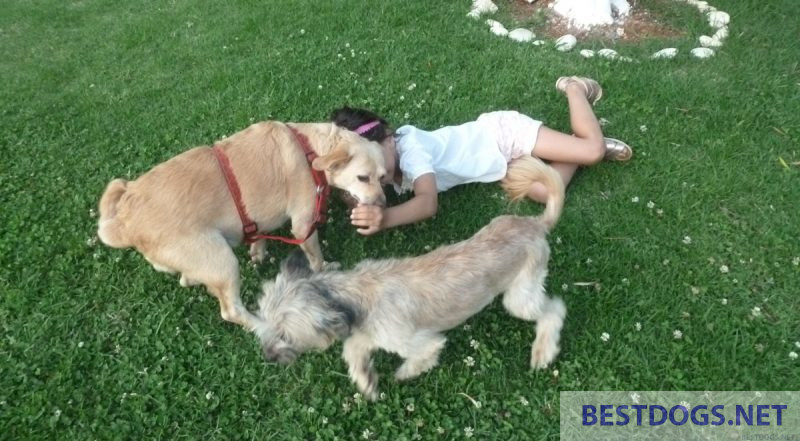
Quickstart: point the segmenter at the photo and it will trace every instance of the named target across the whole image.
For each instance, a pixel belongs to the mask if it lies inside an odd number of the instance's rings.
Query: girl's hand
[[[357,233],[364,235],[371,235],[381,231],[383,218],[383,207],[376,205],[366,205],[360,204],[353,209],[350,217],[351,219],[351,224],[357,227]]]

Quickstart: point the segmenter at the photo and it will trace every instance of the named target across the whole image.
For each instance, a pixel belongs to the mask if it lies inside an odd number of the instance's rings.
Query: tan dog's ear
[[[338,148],[324,156],[317,157],[312,163],[312,167],[316,170],[333,170],[341,167],[345,165],[350,161],[351,157],[346,149]]]

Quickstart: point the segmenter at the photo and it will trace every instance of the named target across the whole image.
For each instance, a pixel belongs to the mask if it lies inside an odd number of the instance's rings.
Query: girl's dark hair
[[[364,124],[378,120],[381,123],[360,135],[372,141],[381,142],[392,134],[389,129],[388,122],[375,113],[368,110],[346,106],[332,111],[330,119],[333,123],[339,126],[353,131]]]

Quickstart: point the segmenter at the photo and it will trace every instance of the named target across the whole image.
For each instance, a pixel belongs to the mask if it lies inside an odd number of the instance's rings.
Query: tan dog
[[[549,251],[546,235],[558,219],[563,205],[564,191],[562,180],[554,170],[537,159],[529,156],[514,161],[509,170],[509,179],[504,184],[514,197],[530,188],[533,181],[542,181],[550,192],[545,212],[538,217],[502,216],[495,219],[471,238],[456,244],[442,247],[419,257],[362,262],[351,271],[327,271],[313,273],[302,253],[294,253],[284,262],[276,281],[263,284],[264,296],[259,300],[260,314],[274,330],[259,334],[264,355],[268,360],[289,363],[306,350],[325,349],[338,339],[344,339],[343,356],[348,365],[350,377],[365,396],[373,400],[377,395],[377,376],[372,367],[370,353],[377,348],[398,354],[405,359],[395,375],[398,380],[413,378],[435,366],[446,339],[441,333],[458,325],[488,305],[498,294],[505,292],[503,304],[511,314],[524,320],[537,321],[536,337],[532,345],[530,366],[539,368],[547,366],[559,352],[559,336],[566,310],[562,300],[548,298],[544,289]]]
[[[242,223],[220,167],[210,148],[204,146],[189,150],[155,167],[134,181],[115,179],[109,183],[100,201],[99,238],[107,245],[119,248],[134,246],[157,270],[181,274],[180,285],[204,284],[219,300],[222,318],[256,331],[263,323],[243,306],[240,297],[239,265],[231,248],[243,240]],[[306,157],[290,126],[307,137],[318,156],[313,162],[313,168],[324,171],[328,184],[346,191],[364,204],[382,204],[386,201],[379,181],[385,172],[383,155],[379,145],[331,123],[291,124],[270,121],[256,124],[216,143],[227,155],[240,188],[247,211],[263,232],[274,230],[290,219],[294,236],[302,239],[309,232],[314,218],[316,189]],[[324,262],[316,232],[301,245],[315,271],[322,269]],[[263,258],[263,241],[252,244],[251,255],[255,261]]]

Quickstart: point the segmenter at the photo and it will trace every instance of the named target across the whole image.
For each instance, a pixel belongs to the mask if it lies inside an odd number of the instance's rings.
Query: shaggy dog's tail
[[[510,161],[506,175],[500,184],[513,201],[519,201],[526,196],[532,184],[539,181],[548,189],[548,197],[545,210],[540,217],[540,221],[549,229],[555,225],[559,218],[563,207],[565,190],[562,179],[554,169],[537,158],[527,155]]]
[[[117,210],[117,204],[127,190],[127,181],[123,179],[115,179],[110,182],[102,196],[99,205],[99,209],[100,215],[98,229],[98,235],[101,241],[109,246],[117,248],[123,248],[131,245],[127,240],[123,234],[122,227],[116,218]]]

